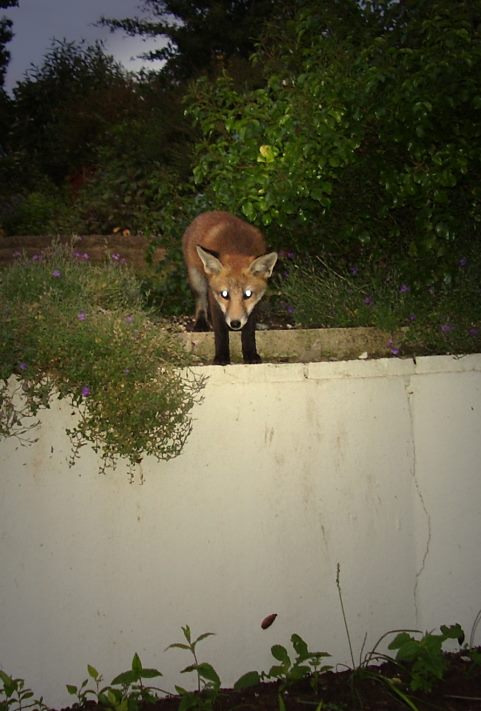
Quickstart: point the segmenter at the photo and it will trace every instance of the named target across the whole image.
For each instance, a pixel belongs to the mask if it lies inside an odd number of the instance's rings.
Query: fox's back
[[[203,272],[202,264],[196,249],[198,245],[203,247],[209,251],[216,253],[221,262],[226,255],[240,255],[253,258],[265,253],[266,249],[264,239],[260,230],[229,213],[221,211],[204,212],[196,218],[187,229],[183,237],[183,247],[185,260],[189,267],[196,267]]]

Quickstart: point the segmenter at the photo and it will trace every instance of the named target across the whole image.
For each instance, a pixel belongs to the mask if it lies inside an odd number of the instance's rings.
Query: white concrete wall
[[[98,475],[96,457],[87,450],[75,468],[67,469],[68,441],[64,433],[71,411],[63,402],[45,414],[37,445],[22,448],[14,439],[0,445],[0,668],[20,677],[52,706],[69,703],[64,684],[81,682],[88,662],[104,673],[105,680],[128,668],[136,650],[145,665],[161,668],[166,688],[186,679],[177,673],[191,661],[179,650],[164,652],[166,645],[181,639],[180,626],[189,623],[195,635],[208,630],[217,633],[200,647],[202,660],[213,663],[227,686],[248,669],[268,669],[272,643],[287,644],[293,631],[304,637],[313,650],[332,652],[335,661],[350,661],[336,589],[336,565],[340,562],[342,589],[356,656],[367,632],[367,649],[388,629],[404,627],[428,629],[459,621],[468,634],[481,602],[481,354],[458,359],[447,357],[349,362],[204,368],[209,377],[204,403],[196,409],[194,429],[182,455],[169,463],[143,462],[144,484],[130,484],[123,470]],[[273,611],[280,615],[269,631],[259,628],[262,618]]]

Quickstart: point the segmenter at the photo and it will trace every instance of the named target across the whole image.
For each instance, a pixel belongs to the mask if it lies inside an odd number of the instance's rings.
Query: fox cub
[[[267,253],[263,235],[258,229],[229,213],[220,211],[201,213],[189,226],[183,235],[183,249],[190,285],[196,297],[195,331],[209,330],[209,325],[213,327],[215,338],[215,351],[214,364],[223,365],[230,363],[229,330],[241,331],[242,354],[245,363],[260,363],[261,359],[257,352],[255,336],[256,308],[265,291],[277,259],[277,252]]]

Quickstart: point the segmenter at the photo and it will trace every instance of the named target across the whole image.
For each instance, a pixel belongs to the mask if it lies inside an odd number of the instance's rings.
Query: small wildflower
[[[411,313],[408,318],[409,318],[409,320],[413,322],[414,321],[416,320],[416,315],[415,313]]]
[[[472,337],[478,336],[479,335],[481,331],[480,328],[476,327],[470,327],[468,330],[468,335],[470,335]]]
[[[112,261],[118,262],[121,259],[120,254],[116,253],[112,253],[111,257]]]
[[[54,269],[51,274],[52,274],[53,277],[57,278],[61,277],[61,271],[57,269]]]
[[[288,305],[287,307],[287,311],[289,314],[293,314],[295,311],[295,307],[291,306],[293,305]]]
[[[410,291],[410,287],[406,284],[404,283],[400,285],[399,292],[402,293],[407,293]]]
[[[454,328],[452,324],[450,323],[443,323],[442,325],[441,323],[440,329],[443,334],[447,334],[451,332],[453,329]]]
[[[89,254],[85,252],[76,251],[75,250],[74,255],[78,260],[84,261],[88,261],[90,258]]]
[[[78,320],[81,321],[85,321],[86,319],[86,314],[84,311],[80,311],[77,316]]]
[[[127,315],[125,318],[125,322],[130,324],[131,323],[132,323],[134,319],[132,315]]]
[[[18,365],[18,369],[24,371],[28,368],[28,366],[26,362],[20,362]]]
[[[389,348],[392,355],[399,355],[400,351],[400,349],[394,345],[394,343],[392,339],[390,338],[387,342],[387,347]]]
[[[467,258],[465,257],[461,257],[459,260],[458,264],[459,268],[463,269],[464,268],[467,266],[468,262]]]
[[[359,272],[358,267],[354,265],[350,266],[349,270],[352,276],[357,276]]]
[[[90,396],[91,392],[90,388],[87,386],[83,386],[81,390],[82,397],[86,398],[86,397]]]
[[[363,299],[363,303],[366,305],[370,306],[373,305],[374,301],[372,297],[373,296],[368,295]]]
[[[36,262],[37,261],[41,261],[42,259],[42,255],[40,254],[34,254],[32,257],[32,261]]]
[[[20,258],[22,256],[21,252],[17,250],[17,251],[14,252],[13,255],[14,258]]]

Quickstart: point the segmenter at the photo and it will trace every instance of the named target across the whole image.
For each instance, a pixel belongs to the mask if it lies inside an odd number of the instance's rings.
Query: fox
[[[241,331],[242,354],[244,363],[258,363],[262,362],[257,350],[255,332],[257,307],[265,292],[278,257],[276,252],[267,253],[263,234],[259,229],[230,213],[222,211],[208,211],[197,216],[187,228],[182,239],[184,259],[190,285],[196,299],[194,331],[208,331],[211,326],[214,332],[215,348],[214,365],[228,365],[230,361],[229,331]]]

